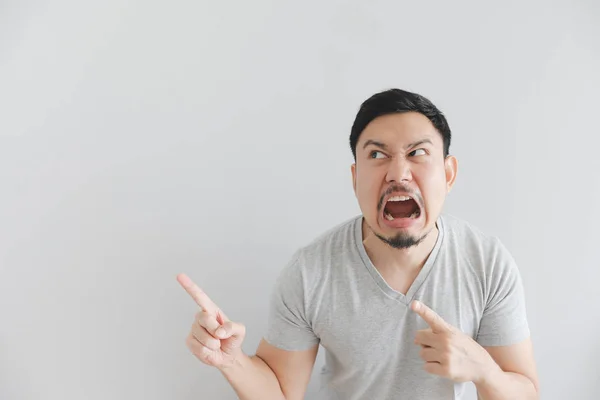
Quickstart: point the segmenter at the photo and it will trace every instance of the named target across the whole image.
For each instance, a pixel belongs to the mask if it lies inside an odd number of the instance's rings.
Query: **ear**
[[[444,162],[445,166],[445,171],[447,186],[447,192],[450,192],[455,182],[457,174],[458,165],[458,161],[456,157],[450,155],[446,157]]]
[[[353,189],[356,195],[356,163],[353,163],[351,166],[352,180],[353,185]]]

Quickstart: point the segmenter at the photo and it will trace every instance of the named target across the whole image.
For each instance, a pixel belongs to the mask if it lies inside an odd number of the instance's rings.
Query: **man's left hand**
[[[498,371],[499,367],[487,351],[469,336],[446,322],[435,312],[419,301],[413,301],[411,305],[412,310],[418,314],[429,325],[429,329],[421,330],[416,333],[415,344],[422,346],[420,356],[425,362],[424,368],[427,372],[447,378],[457,382],[465,382],[470,381],[476,383],[484,381],[493,371]]]

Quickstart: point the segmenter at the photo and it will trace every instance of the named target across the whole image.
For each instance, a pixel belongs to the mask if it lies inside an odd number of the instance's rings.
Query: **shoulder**
[[[444,214],[441,218],[444,229],[444,233],[447,238],[448,243],[451,245],[459,246],[462,250],[472,255],[492,255],[499,252],[506,253],[508,252],[506,248],[499,237],[485,232],[477,226],[463,219],[450,214]]]
[[[294,253],[282,273],[288,276],[292,275],[296,279],[300,278],[306,283],[311,284],[320,279],[324,276],[334,260],[348,250],[355,242],[355,236],[356,224],[360,223],[362,216],[348,219],[317,235],[314,239],[298,248]]]
[[[485,232],[477,226],[465,220],[450,214],[444,214],[441,219],[444,226],[444,233],[447,239],[446,243],[448,250],[453,251],[457,254],[459,258],[467,262],[475,271],[479,275],[484,275],[488,277],[502,273],[502,270],[509,270],[516,269],[516,264],[511,254],[499,237]]]
[[[451,214],[443,214],[441,218],[444,225],[444,229],[445,233],[451,241],[455,241],[463,245],[472,245],[476,247],[493,245],[498,239],[482,230],[477,226],[468,221]]]
[[[324,258],[334,257],[337,253],[345,249],[355,241],[356,226],[360,223],[362,217],[354,217],[344,221],[325,231],[320,234],[314,239],[305,245],[299,248],[297,252],[300,258],[306,260],[314,262],[321,260]]]
[[[522,295],[521,278],[518,266],[512,255],[504,244],[497,236],[486,233],[472,224],[453,216],[444,215],[442,219],[445,233],[448,237],[445,248],[449,255],[448,261],[464,272],[469,272],[463,277],[472,277],[472,279],[465,279],[466,284],[472,284],[481,289],[482,301],[482,309],[493,311],[498,304],[502,304],[503,299],[507,300],[510,294]]]

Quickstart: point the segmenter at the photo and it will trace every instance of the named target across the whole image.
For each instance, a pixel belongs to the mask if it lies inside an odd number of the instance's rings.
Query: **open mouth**
[[[393,196],[388,199],[383,210],[383,214],[386,220],[391,221],[398,219],[416,219],[422,214],[419,206],[413,198],[409,196],[397,196]]]

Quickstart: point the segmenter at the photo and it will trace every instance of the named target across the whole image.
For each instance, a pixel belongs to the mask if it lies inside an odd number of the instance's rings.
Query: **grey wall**
[[[600,87],[600,7],[598,1],[426,2],[369,1],[288,2],[274,1],[230,2],[164,1],[4,1],[0,5],[0,394],[1,400],[187,399],[234,399],[233,393],[217,372],[198,363],[183,344],[196,308],[176,283],[175,274],[185,272],[195,279],[231,317],[247,324],[246,350],[253,353],[265,326],[268,294],[277,273],[298,246],[359,211],[351,189],[347,135],[359,103],[377,90],[397,86],[429,96],[447,115],[455,136],[451,150],[460,160],[458,182],[445,209],[502,238],[519,262],[526,287],[529,315],[545,399],[595,399],[600,390],[600,318],[598,245],[599,231],[598,91]]]

